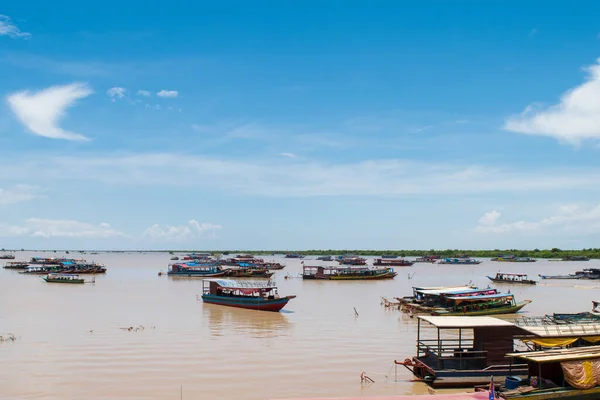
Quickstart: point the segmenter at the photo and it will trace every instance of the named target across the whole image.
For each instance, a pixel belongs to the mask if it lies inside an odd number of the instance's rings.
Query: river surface
[[[281,313],[259,312],[205,304],[196,297],[201,294],[201,279],[158,277],[159,270],[166,271],[170,256],[166,253],[102,253],[95,255],[69,255],[107,264],[108,274],[97,276],[94,284],[76,285],[47,284],[38,276],[26,276],[10,270],[0,270],[0,335],[11,333],[18,337],[16,341],[0,343],[0,399],[239,399],[258,400],[298,397],[372,396],[429,393],[425,385],[411,381],[412,375],[400,366],[396,372],[392,361],[415,355],[416,320],[381,306],[381,296],[390,298],[410,294],[412,286],[460,285],[470,282],[486,288],[489,283],[486,277],[499,271],[527,273],[537,280],[537,274],[563,274],[589,267],[600,267],[600,261],[572,262],[501,263],[486,261],[476,266],[458,266],[427,264],[395,268],[400,274],[393,280],[362,282],[303,281],[297,277],[301,271],[301,260],[270,256],[263,258],[286,263],[286,268],[274,276],[281,295],[297,294]],[[598,281],[546,280],[536,286],[492,285],[515,294],[517,300],[534,300],[523,310],[522,315],[534,316],[555,312],[578,312],[590,310],[592,300],[600,300]],[[17,260],[35,256],[60,256],[65,254],[17,252]],[[370,385],[361,385],[360,375],[363,371],[376,382]]]

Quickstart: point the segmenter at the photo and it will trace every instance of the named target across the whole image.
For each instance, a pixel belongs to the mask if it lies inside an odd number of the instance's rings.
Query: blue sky
[[[392,248],[595,248],[600,238],[600,61],[600,4],[589,0],[571,4],[555,1],[439,1],[401,2],[306,1],[302,2],[106,2],[90,5],[69,1],[4,4],[0,10],[0,172],[0,240],[3,247],[132,249],[191,248],[231,249]]]

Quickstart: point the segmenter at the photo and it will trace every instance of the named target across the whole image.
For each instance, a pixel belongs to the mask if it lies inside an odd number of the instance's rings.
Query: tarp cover
[[[568,361],[561,362],[561,365],[566,382],[573,387],[577,389],[590,389],[600,384],[600,359],[590,359],[592,360]]]

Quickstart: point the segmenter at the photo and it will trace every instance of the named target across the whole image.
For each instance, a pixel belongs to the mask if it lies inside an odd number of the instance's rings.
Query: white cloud
[[[10,17],[0,14],[0,36],[8,36],[14,38],[28,38],[32,35],[26,32],[22,32],[17,26],[13,24]]]
[[[35,186],[21,184],[9,189],[0,189],[0,205],[4,205],[24,202],[32,200],[36,198],[42,197],[42,190]]]
[[[207,234],[214,236],[217,230],[221,230],[222,226],[209,223],[199,223],[195,220],[191,220],[185,225],[172,226],[170,225],[162,226],[156,224],[148,228],[143,232],[143,236],[156,240],[177,241],[183,241],[192,239]]]
[[[97,225],[71,220],[57,220],[34,218],[29,218],[21,225],[8,225],[4,224],[0,225],[0,236],[7,237],[21,236],[30,237],[53,238],[104,238],[124,236],[124,234],[114,229],[108,223],[102,223]]]
[[[482,225],[487,226],[494,225],[499,218],[500,218],[501,214],[495,210],[493,210],[493,211],[486,213],[479,219],[479,223]]]
[[[585,68],[589,74],[586,82],[567,91],[561,98],[558,104],[544,108],[534,104],[527,107],[522,114],[507,118],[504,126],[506,130],[525,134],[542,135],[553,137],[566,142],[576,143],[583,139],[600,138],[600,57],[596,64]]]
[[[557,232],[567,233],[579,235],[594,233],[600,233],[600,204],[594,206],[585,208],[577,205],[566,205],[557,208],[555,215],[535,221],[517,221],[508,223],[496,224],[496,219],[491,223],[481,223],[485,216],[480,219],[480,224],[474,229],[478,232],[485,233],[508,233],[523,232],[541,234],[539,233],[547,234]]]
[[[115,101],[116,98],[122,99],[125,95],[126,89],[121,87],[113,87],[108,90],[107,91],[107,95],[112,98],[112,101]]]
[[[43,90],[33,93],[26,91],[17,92],[12,94],[7,97],[8,104],[17,118],[29,131],[40,136],[56,139],[75,140],[87,140],[86,136],[76,133],[67,131],[59,127],[58,123],[65,114],[67,109],[77,101],[90,95],[92,91],[86,84],[78,83],[62,86],[53,86]]]
[[[585,168],[528,170],[504,169],[472,165],[433,163],[395,159],[380,159],[340,164],[334,164],[303,159],[293,163],[282,162],[280,157],[272,159],[228,159],[195,155],[167,153],[144,153],[135,155],[107,156],[93,156],[37,157],[25,160],[4,157],[0,159],[0,175],[27,182],[46,181],[75,183],[92,181],[118,185],[146,185],[154,187],[168,187],[197,188],[258,196],[297,197],[318,196],[376,196],[389,195],[402,196],[435,194],[460,195],[487,193],[508,193],[575,190],[599,191],[600,169]]]
[[[137,93],[137,95],[146,97],[150,97],[151,96],[151,92],[146,90],[138,90]]]
[[[156,93],[156,95],[159,97],[172,98],[178,97],[178,91],[172,90],[162,90]]]
[[[282,152],[284,153],[280,153],[278,154],[284,157],[292,158],[296,158],[298,156],[292,153],[286,152]]]

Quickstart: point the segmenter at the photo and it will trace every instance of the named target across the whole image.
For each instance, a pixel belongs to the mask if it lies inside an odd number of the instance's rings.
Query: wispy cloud
[[[168,98],[174,98],[178,97],[178,91],[172,90],[162,90],[158,92],[155,94],[159,97]]]
[[[297,158],[297,155],[292,153],[287,152],[283,152],[278,154],[284,157],[293,158]]]
[[[87,140],[86,136],[76,133],[67,131],[58,126],[61,117],[65,115],[67,109],[77,101],[90,95],[92,91],[86,84],[80,83],[73,83],[73,84],[61,86],[53,86],[43,90],[33,93],[26,91],[17,92],[8,96],[7,101],[12,111],[20,122],[31,132],[37,135],[49,138],[71,140]]]
[[[156,240],[173,241],[184,241],[196,238],[202,236],[214,236],[217,230],[223,229],[220,225],[209,223],[200,223],[195,220],[191,220],[185,225],[170,225],[162,226],[158,224],[155,224],[144,231],[142,236],[145,237]]]
[[[0,161],[1,175],[29,182],[57,182],[64,181],[99,182],[116,185],[146,185],[156,187],[180,187],[209,189],[254,196],[297,197],[318,196],[404,196],[430,194],[462,195],[488,193],[507,193],[576,190],[599,191],[600,169],[547,169],[523,171],[518,169],[504,169],[475,165],[432,163],[394,159],[378,159],[351,163],[335,164],[303,159],[293,163],[281,162],[280,158],[251,160],[247,159],[228,159],[191,155],[166,153],[122,156],[48,157],[39,156],[34,159],[18,160],[5,158]]]
[[[145,97],[149,97],[151,96],[151,92],[146,90],[138,90],[137,93],[137,95]]]
[[[578,143],[581,139],[600,138],[600,57],[597,64],[585,68],[589,74],[586,82],[567,91],[562,97],[558,104],[545,108],[535,104],[528,106],[522,114],[508,117],[503,128],[509,131],[525,134],[541,135],[553,137],[562,141],[570,143]]]
[[[116,230],[106,223],[95,225],[89,223],[72,220],[59,220],[35,218],[29,218],[20,225],[14,225],[0,224],[0,236],[5,237],[18,237],[23,236],[45,238],[103,238],[125,236],[122,232]]]
[[[494,210],[492,211],[484,214],[479,220],[479,224],[483,226],[491,226],[495,225],[495,224],[500,217],[501,215],[498,211]]]
[[[43,191],[40,187],[22,184],[21,184],[7,189],[0,189],[0,205],[4,205],[24,202],[33,200],[37,198],[43,197]]]
[[[126,89],[121,87],[113,87],[107,90],[107,95],[112,98],[112,101],[115,101],[118,97],[118,99],[122,99],[125,95]]]
[[[8,36],[14,38],[27,38],[31,37],[31,33],[23,32],[14,24],[13,25],[11,18],[5,15],[0,15],[0,36]]]
[[[511,222],[497,223],[500,214],[495,218],[489,218],[490,213],[485,214],[480,220],[478,226],[474,229],[478,232],[483,233],[504,234],[522,232],[520,233],[550,234],[558,232],[580,235],[595,233],[600,233],[600,205],[596,205],[591,207],[582,207],[578,205],[569,205],[559,207],[554,215],[535,221],[527,221],[523,220]]]

